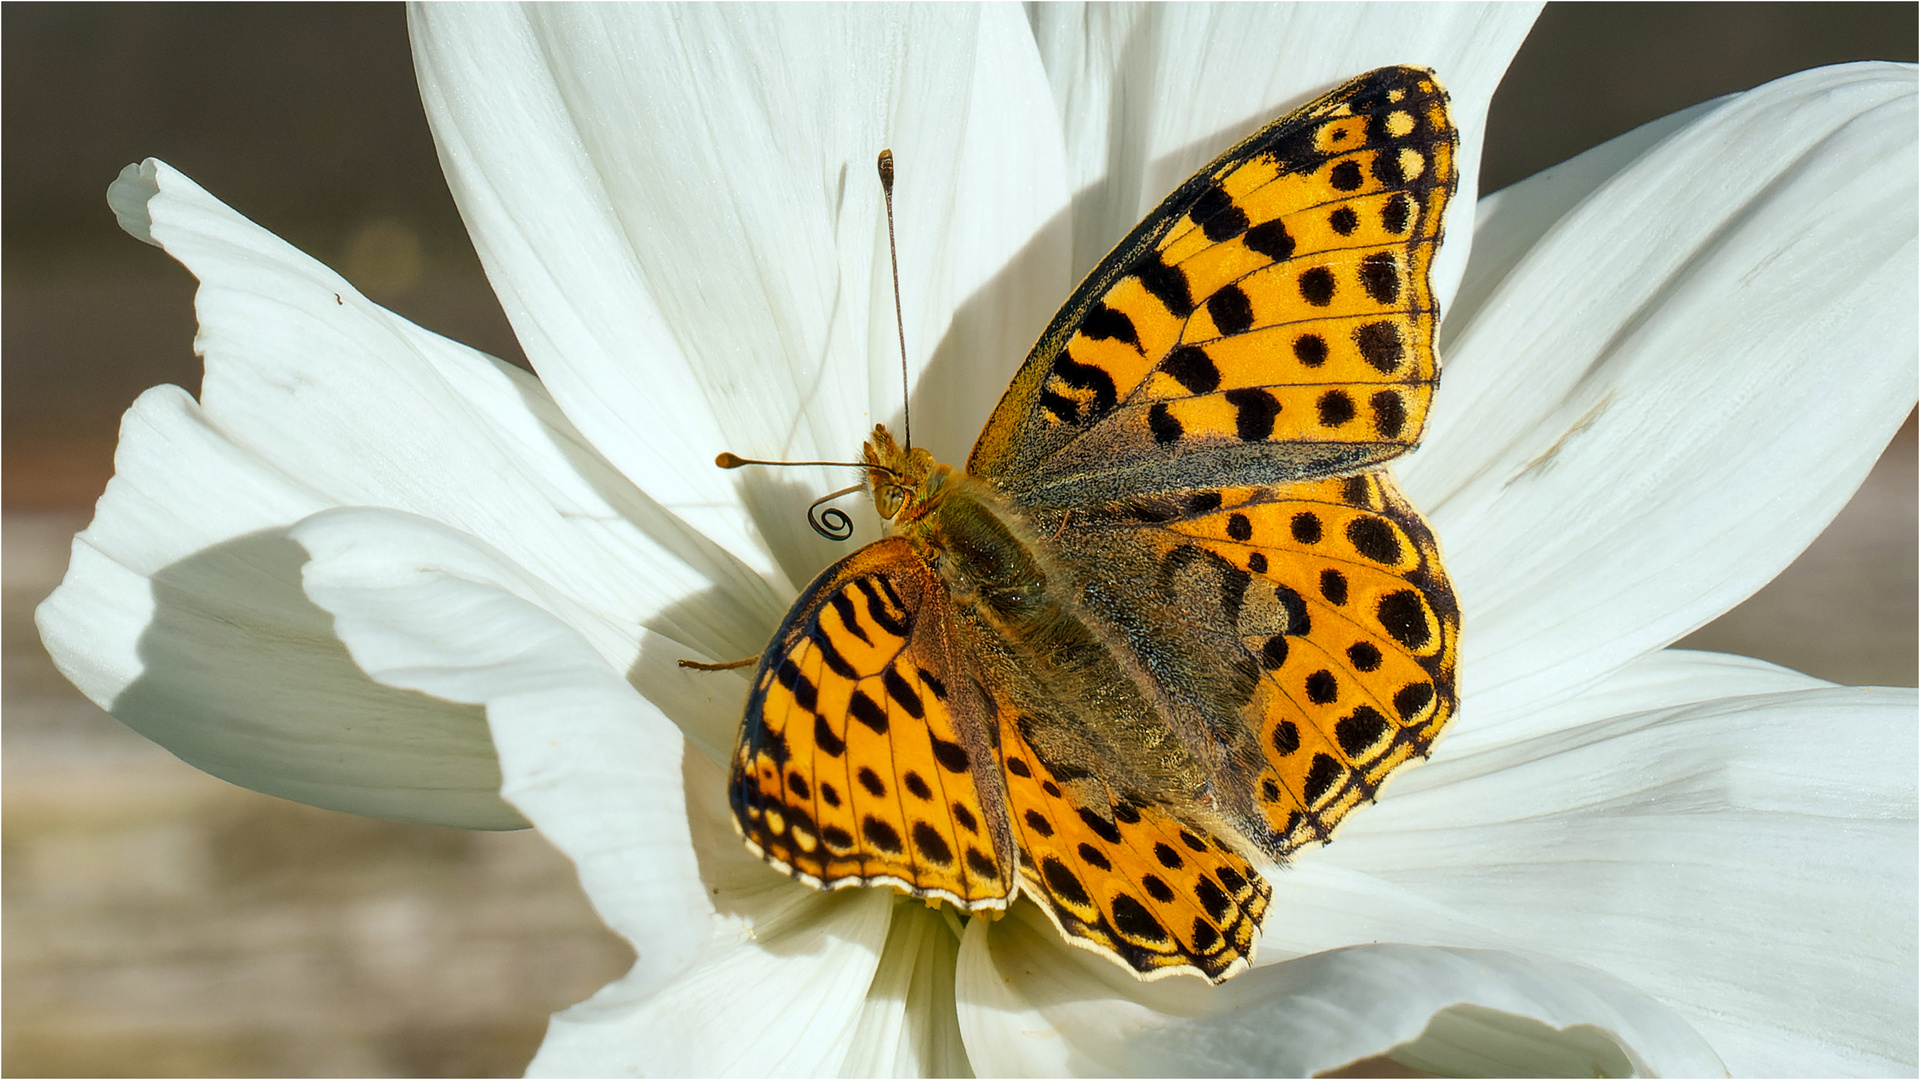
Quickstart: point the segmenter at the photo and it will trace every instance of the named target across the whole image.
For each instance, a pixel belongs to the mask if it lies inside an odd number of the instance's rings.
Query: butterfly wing
[[[1268,483],[1360,470],[1399,454],[1419,440],[1438,369],[1432,346],[1438,313],[1427,277],[1455,180],[1455,135],[1441,87],[1428,70],[1400,67],[1372,71],[1270,125],[1234,147],[1175,191],[1092,272],[1042,336],[999,404],[971,455],[968,469],[1025,506],[1064,507],[1141,492],[1217,486],[1221,482]]]
[[[953,651],[951,600],[945,587],[903,539],[889,538],[864,548],[824,571],[798,601],[765,653],[754,679],[732,764],[729,793],[735,821],[753,850],[777,868],[820,888],[884,884],[921,896],[943,898],[966,910],[1004,908],[1014,887],[1016,850],[1007,826],[995,732],[984,721],[978,690]]]
[[[1230,821],[1257,847],[1276,861],[1304,844],[1325,841],[1350,809],[1373,796],[1392,769],[1426,752],[1455,710],[1459,612],[1433,535],[1384,470],[1355,476],[1139,498],[1073,512],[1058,548],[1119,626],[1134,628],[1128,642],[1143,668],[1160,673],[1167,718],[1202,756]]]
[[[1272,889],[1243,855],[1205,830],[1177,820],[1163,808],[1113,801],[1102,785],[1060,782],[1022,737],[1019,713],[1008,703],[998,710],[1013,830],[1020,844],[1023,886],[1071,943],[1119,959],[1147,981],[1188,972],[1218,983],[1249,965]]]

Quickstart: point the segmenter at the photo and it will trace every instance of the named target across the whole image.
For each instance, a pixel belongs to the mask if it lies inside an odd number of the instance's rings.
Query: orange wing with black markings
[[[1007,830],[995,734],[985,728],[975,686],[953,656],[951,605],[947,590],[903,539],[873,543],[822,573],[778,630],[756,673],[732,764],[730,795],[735,820],[752,849],[776,868],[820,888],[885,884],[919,896],[946,899],[966,910],[1004,908],[1015,885],[1015,848]]]
[[[974,448],[968,468],[1027,506],[1067,506],[1139,493],[1242,483],[1275,483],[1367,468],[1417,443],[1439,369],[1433,351],[1437,307],[1427,279],[1454,184],[1456,136],[1441,88],[1428,70],[1400,67],[1370,72],[1249,137],[1179,188],[1095,269],[1035,346]]]
[[[1005,705],[998,711],[1013,831],[1020,845],[1023,886],[1070,942],[1119,959],[1148,981],[1185,972],[1220,982],[1250,965],[1272,889],[1249,861],[1213,835],[1175,819],[1165,808],[1112,801],[1091,785],[1061,785],[1020,735],[1018,714]]]
[[[1391,770],[1426,752],[1455,711],[1459,611],[1433,535],[1386,471],[1270,487],[1237,487],[1141,498],[1075,512],[1062,536],[1062,556],[1089,578],[1107,575],[1141,583],[1111,600],[1116,624],[1154,627],[1133,641],[1143,667],[1213,674],[1163,680],[1171,720],[1189,745],[1215,748],[1210,767],[1230,822],[1263,853],[1277,861],[1301,846],[1326,840],[1349,810],[1373,797]]]

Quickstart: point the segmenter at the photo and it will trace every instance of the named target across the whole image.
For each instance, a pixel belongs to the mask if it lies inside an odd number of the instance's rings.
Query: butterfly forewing
[[[1065,506],[1141,492],[1217,485],[1226,480],[1267,483],[1362,469],[1405,451],[1421,432],[1437,371],[1432,345],[1438,315],[1427,277],[1455,176],[1455,136],[1443,92],[1429,71],[1390,67],[1364,76],[1254,134],[1176,191],[1097,267],[1031,352],[975,448],[968,468],[1029,505]]]
[[[887,883],[917,895],[949,899],[965,909],[1004,907],[1014,880],[1013,846],[1007,834],[997,751],[982,723],[975,690],[951,652],[951,604],[945,588],[903,539],[873,543],[825,571],[802,597],[766,652],[755,676],[732,766],[731,797],[735,820],[754,849],[777,867],[822,888]]]

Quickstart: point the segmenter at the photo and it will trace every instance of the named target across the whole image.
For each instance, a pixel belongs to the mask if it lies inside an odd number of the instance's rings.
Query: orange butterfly
[[[804,591],[759,662],[732,764],[730,803],[749,847],[777,868],[821,889],[879,884],[986,913],[1029,894],[1073,943],[1104,953],[1148,980],[1184,971],[1219,982],[1248,965],[1272,891],[1261,873],[1331,831],[1399,765],[1424,754],[1454,711],[1458,612],[1432,533],[1396,487],[1386,464],[1418,442],[1438,374],[1430,269],[1457,174],[1446,95],[1429,70],[1374,70],[1265,127],[1173,191],[1083,282],[1043,335],[987,423],[963,474],[877,429],[864,449],[870,491],[892,534],[830,567]]]

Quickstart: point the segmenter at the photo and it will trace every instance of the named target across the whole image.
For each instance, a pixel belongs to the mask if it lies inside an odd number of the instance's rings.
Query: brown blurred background
[[[54,673],[32,628],[31,610],[64,573],[67,544],[108,479],[118,417],[144,388],[163,381],[198,389],[190,274],[117,230],[102,193],[125,163],[163,157],[232,205],[344,273],[374,299],[428,327],[520,363],[520,352],[479,268],[441,178],[413,84],[402,9],[386,5],[8,5],[0,10],[5,170],[0,182],[4,494],[4,1073],[11,1075],[510,1075],[523,1069],[552,1011],[582,998],[624,969],[632,954],[593,917],[566,861],[534,834],[474,834],[355,818],[260,796],[199,774],[96,710]],[[1916,5],[1904,4],[1594,4],[1549,6],[1494,102],[1481,189],[1490,191],[1672,110],[1812,66],[1856,59],[1916,59]],[[1754,654],[1844,683],[1916,683],[1915,439],[1911,417],[1866,486],[1829,532],[1771,587],[1683,644]]]

